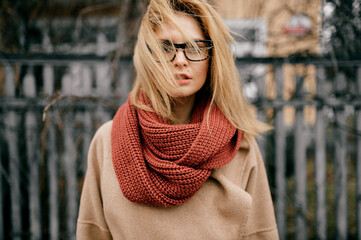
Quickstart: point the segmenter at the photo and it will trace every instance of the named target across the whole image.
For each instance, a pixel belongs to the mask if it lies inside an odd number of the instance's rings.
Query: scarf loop
[[[124,196],[130,201],[146,205],[167,207],[180,205],[192,197],[201,187],[211,174],[212,169],[221,167],[231,161],[238,151],[242,138],[243,132],[235,128],[215,105],[212,106],[207,123],[207,116],[211,101],[203,101],[195,106],[190,124],[173,125],[155,113],[135,108],[129,100],[119,108],[113,119],[111,134],[111,143],[113,167],[121,189]],[[142,101],[150,105],[144,94],[140,96]]]

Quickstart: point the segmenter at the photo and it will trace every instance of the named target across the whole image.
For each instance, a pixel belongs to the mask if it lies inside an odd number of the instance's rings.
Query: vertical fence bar
[[[297,106],[296,109],[295,130],[294,134],[295,138],[294,146],[295,146],[294,156],[295,162],[295,194],[296,216],[296,240],[307,240],[307,226],[306,222],[307,204],[307,172],[306,149],[306,144],[305,129],[303,111],[303,106]],[[297,75],[296,80],[296,86],[303,86],[303,77]]]
[[[103,63],[99,63],[95,66],[96,74],[96,90],[97,96],[104,97],[110,97],[112,96],[111,83],[111,72],[112,70],[110,64],[105,62],[101,62]],[[103,105],[99,104],[97,108],[97,116],[101,122],[99,123],[103,123],[110,120],[111,118],[110,113],[106,112]]]
[[[21,211],[21,203],[20,180],[20,175],[19,171],[20,167],[19,144],[19,141],[16,129],[18,129],[19,125],[19,117],[14,110],[9,110],[5,115],[5,132],[7,143],[9,159],[10,190],[11,208],[11,234],[13,239],[21,239],[22,226]],[[5,96],[10,97],[15,97],[15,74],[13,66],[6,65],[5,68]]]
[[[54,71],[53,66],[48,64],[44,64],[43,71],[43,79],[44,93],[48,96],[52,96],[50,95],[54,94]]]
[[[49,207],[49,217],[48,215],[49,223],[49,236],[51,240],[55,240],[59,239],[59,226],[60,222],[59,207],[59,184],[58,186],[59,176],[58,170],[59,168],[58,159],[57,152],[58,154],[56,135],[54,123],[52,122],[54,118],[54,114],[49,112],[48,117],[49,119],[47,123],[48,128],[47,133],[46,149],[47,157],[47,167],[49,182],[49,197],[48,201]]]
[[[347,133],[345,129],[346,124],[346,117],[343,106],[340,106],[336,111],[335,115],[336,119],[335,130],[335,185],[336,219],[336,224],[337,234],[336,239],[347,239],[347,227],[348,223],[347,214],[347,165]],[[340,92],[346,88],[346,79],[344,73],[338,73],[335,80],[335,88],[337,92]]]
[[[357,189],[356,195],[357,197],[356,201],[357,211],[357,233],[358,239],[361,239],[361,108],[359,105],[356,109],[355,116],[356,124],[355,122],[356,132],[356,159],[357,173],[356,171],[357,177],[357,183],[356,181]],[[357,96],[360,100],[361,96],[361,67],[358,67],[357,72]]]
[[[85,108],[83,112],[80,114],[81,120],[83,124],[83,143],[82,145],[83,155],[81,163],[82,176],[83,174],[84,176],[87,168],[87,155],[91,140],[92,134],[92,124],[91,115],[88,109]],[[90,96],[92,92],[92,79],[90,67],[86,65],[83,65],[82,78],[83,93],[81,94],[84,96]]]
[[[76,157],[74,137],[74,121],[73,123],[74,115],[74,111],[69,111],[64,118],[64,151],[62,159],[64,166],[66,181],[65,188],[66,186],[66,215],[67,239],[75,239],[76,222],[78,209],[78,197],[76,169]],[[62,78],[62,93],[66,95],[71,96],[74,90],[73,85],[73,77],[69,72]]]
[[[30,170],[28,177],[28,185],[29,183],[28,192],[29,196],[30,226],[30,238],[35,240],[41,238],[41,218],[40,195],[40,159],[38,139],[39,139],[37,122],[38,120],[34,111],[30,106],[30,109],[26,112],[25,116],[26,146],[26,153],[27,163]],[[33,74],[32,68],[30,65],[28,71],[24,78],[23,83],[23,90],[25,97],[30,98],[36,97],[36,93],[35,78]]]
[[[4,134],[3,129],[5,128],[0,126],[0,239],[5,239],[5,235],[4,216],[4,202],[3,197],[5,193],[4,192],[3,177],[5,177],[6,173],[4,166],[3,154],[5,153],[3,152],[4,146]],[[4,74],[5,76],[4,70],[4,66],[0,64],[0,84],[4,85]],[[0,114],[0,124],[4,124],[4,118],[3,111],[1,111]]]
[[[56,137],[54,113],[57,110],[52,110],[47,113],[46,125],[47,127],[47,141],[42,144],[46,144],[45,149],[46,149],[47,163],[47,171],[49,194],[48,202],[49,206],[49,238],[52,240],[59,240],[59,226],[60,222],[59,207],[59,185],[58,183],[59,179],[58,168],[59,170],[58,157],[57,141]],[[54,70],[52,65],[45,64],[43,70],[43,79],[44,91],[47,96],[51,96],[54,92]]]
[[[112,83],[112,75],[113,77],[111,64],[107,62],[100,62],[102,63],[97,63],[95,67],[96,75],[96,92],[98,96],[105,97],[111,97],[112,95],[111,85]],[[106,55],[107,53],[108,40],[107,40],[105,35],[103,34],[98,34],[97,37],[97,55],[102,56]],[[97,116],[101,122],[99,123],[103,123],[111,119],[111,117],[109,113],[105,111],[104,107],[100,104],[97,109]]]
[[[327,239],[327,216],[326,193],[326,126],[325,119],[323,115],[323,105],[319,104],[317,107],[317,117],[315,125],[315,169],[316,203],[316,235],[318,239],[323,240]],[[324,89],[326,76],[325,69],[323,66],[318,66],[316,74],[317,82],[317,96],[321,99],[326,97]]]
[[[276,107],[275,108],[275,139],[276,151],[275,155],[276,161],[276,188],[277,186],[276,195],[276,215],[278,227],[279,234],[281,240],[286,240],[286,197],[285,162],[285,146],[286,144],[285,139],[286,135],[283,116],[283,105]],[[277,96],[278,100],[283,100],[283,70],[282,65],[276,65],[275,68],[275,75]]]
[[[3,175],[5,174],[5,170],[3,166],[3,138],[4,134],[2,130],[2,127],[0,127],[0,239],[5,239],[4,215],[4,204],[3,197],[4,193],[3,180]],[[1,112],[0,114],[0,119],[1,119],[3,119],[3,116]],[[2,120],[0,122],[0,124],[3,124]],[[0,69],[1,71],[1,67]]]
[[[266,95],[266,91],[265,86],[266,86],[265,79],[265,74],[264,74],[258,78],[256,82],[258,90],[258,97],[261,101],[261,99],[265,99]],[[262,157],[266,167],[268,165],[266,161],[266,141],[265,143],[266,134],[261,134],[262,138],[260,138],[257,140]],[[266,122],[265,109],[266,111],[265,106],[261,106],[261,107],[257,112],[257,117],[260,121],[265,122]],[[264,68],[265,68],[265,66],[261,66]],[[267,168],[267,172],[268,172],[268,168]]]
[[[130,93],[132,83],[131,80],[132,67],[132,63],[133,62],[121,60],[118,65],[119,85],[119,90],[121,98],[121,103],[122,103],[126,102],[129,91]]]

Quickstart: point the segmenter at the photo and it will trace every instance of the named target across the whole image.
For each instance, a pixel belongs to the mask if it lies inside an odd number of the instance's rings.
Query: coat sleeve
[[[103,205],[101,190],[102,168],[104,156],[104,143],[103,139],[108,137],[110,138],[105,130],[104,124],[96,133],[91,143],[88,154],[88,166],[82,190],[77,224],[76,237],[77,240],[83,240],[101,239],[103,240],[112,239],[109,229],[104,216]]]
[[[273,240],[277,240],[279,239],[275,216],[272,198],[271,195],[267,176],[263,160],[256,142],[253,137],[248,137],[248,145],[246,150],[246,160],[245,169],[242,181],[246,191],[251,195],[252,201],[251,211],[246,226],[246,230],[242,239]]]

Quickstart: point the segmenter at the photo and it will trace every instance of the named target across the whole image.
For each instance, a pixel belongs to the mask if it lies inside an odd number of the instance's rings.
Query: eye
[[[205,51],[211,49],[213,46],[213,44],[211,40],[197,40],[199,41],[195,41],[195,44],[203,51]]]
[[[162,42],[161,44],[161,48],[164,53],[169,53],[174,52],[174,48],[172,44],[168,42]]]
[[[172,47],[167,46],[163,46],[162,48],[163,52],[167,53],[172,52],[173,52],[173,51]]]
[[[187,51],[190,52],[195,52],[193,53],[203,51],[203,47],[198,45],[200,44],[199,43],[195,43],[196,42],[192,43],[188,43],[187,46]]]

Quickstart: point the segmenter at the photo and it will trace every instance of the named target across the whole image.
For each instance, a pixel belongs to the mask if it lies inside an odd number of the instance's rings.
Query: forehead
[[[181,28],[184,34],[192,40],[200,40],[204,39],[204,35],[199,23],[192,17],[188,15],[182,13],[178,13],[175,15],[175,19]],[[170,40],[176,43],[177,42],[184,42],[184,39],[185,40],[180,32],[173,23],[168,21],[164,21],[162,25],[163,26],[157,26],[155,29],[155,33],[160,40]]]

